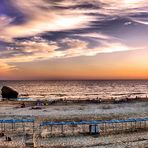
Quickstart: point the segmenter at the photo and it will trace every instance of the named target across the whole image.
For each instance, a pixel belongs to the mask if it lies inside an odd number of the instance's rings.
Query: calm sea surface
[[[143,97],[148,96],[148,80],[102,80],[94,81],[89,80],[91,81],[0,81],[0,88],[5,85],[13,88],[19,92],[19,98],[27,98],[35,100],[36,99],[65,99],[94,99],[99,98],[106,99],[114,97],[115,98],[134,97],[138,96]]]

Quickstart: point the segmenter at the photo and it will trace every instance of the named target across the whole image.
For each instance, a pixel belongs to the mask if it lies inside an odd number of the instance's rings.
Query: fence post
[[[35,124],[33,120],[33,135],[35,130]]]
[[[61,125],[61,134],[64,135],[64,127],[65,126]]]

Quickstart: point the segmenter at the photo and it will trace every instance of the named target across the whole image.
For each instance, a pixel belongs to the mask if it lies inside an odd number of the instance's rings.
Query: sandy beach
[[[93,104],[84,103],[80,104],[57,104],[46,106],[40,106],[40,109],[32,109],[32,105],[21,108],[20,106],[21,102],[7,102],[3,101],[5,102],[1,102],[1,106],[0,115],[1,119],[30,118],[35,118],[39,123],[42,121],[65,121],[94,120],[117,119],[140,118],[148,116],[148,101],[142,102],[135,102],[130,103],[112,104],[114,103],[106,104],[107,103]],[[60,137],[40,138],[36,137],[35,139],[37,147],[43,146],[48,147],[73,147],[71,148],[80,147],[91,147],[95,148],[100,147],[105,148],[124,147],[144,147],[148,146],[148,141],[147,137],[148,133],[147,131],[138,131],[140,132],[128,133],[123,133],[116,135],[106,135],[98,137],[77,135],[73,136]],[[14,145],[20,145],[20,147],[25,147],[25,141],[23,137],[17,137],[13,140],[12,144],[5,142],[8,147]],[[3,144],[3,140],[1,140],[2,146]]]
[[[82,136],[75,137],[77,136],[70,137],[54,138],[42,139],[42,141],[35,143],[39,146],[43,146],[43,145],[47,147],[56,147],[61,148],[59,147],[81,148],[128,148],[140,148],[138,147],[144,148],[148,147],[148,139],[147,137],[148,133],[146,132],[142,132],[144,133],[134,133],[128,134],[112,135],[101,137],[94,137],[90,136],[86,137]]]
[[[69,119],[76,118],[80,118],[81,120],[90,119],[120,119],[125,118],[123,119],[134,117],[144,117],[148,116],[148,101],[142,102],[122,103],[116,104],[111,103],[109,104],[104,103],[96,104],[83,103],[77,104],[79,103],[67,104],[56,104],[45,106],[40,106],[39,109],[34,109],[31,107],[35,105],[25,105],[27,106],[23,108],[19,107],[21,106],[21,102],[9,101],[11,102],[3,102],[0,104],[1,108],[0,113],[1,116],[29,116],[37,117],[39,116],[45,118],[43,117],[48,117],[51,119],[66,119],[71,118]]]

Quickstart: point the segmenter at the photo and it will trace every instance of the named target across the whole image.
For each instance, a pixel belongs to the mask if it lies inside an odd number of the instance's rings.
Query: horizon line
[[[136,78],[128,78],[130,79],[127,78],[123,79],[125,78],[118,79],[120,78],[115,79],[117,78],[110,79],[106,79],[102,78],[104,79],[0,79],[0,81],[101,81],[104,80],[105,81],[118,80],[116,81],[120,80],[127,81],[125,80],[130,80],[134,81],[135,80],[140,80],[138,81],[143,80],[148,80],[148,78],[143,78],[145,79],[140,78],[134,79]]]

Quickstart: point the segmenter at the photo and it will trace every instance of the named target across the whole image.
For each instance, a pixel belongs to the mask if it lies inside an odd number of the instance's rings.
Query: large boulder
[[[3,86],[1,90],[2,99],[3,98],[8,98],[6,99],[17,98],[18,96],[18,92],[9,87],[5,86]]]

